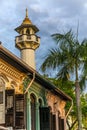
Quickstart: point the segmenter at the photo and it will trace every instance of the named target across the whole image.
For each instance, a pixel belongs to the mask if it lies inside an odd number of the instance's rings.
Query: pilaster
[[[39,102],[36,102],[36,130],[40,130],[40,121],[39,108]]]
[[[31,103],[30,97],[28,92],[27,94],[27,130],[31,130],[31,108],[30,101]]]

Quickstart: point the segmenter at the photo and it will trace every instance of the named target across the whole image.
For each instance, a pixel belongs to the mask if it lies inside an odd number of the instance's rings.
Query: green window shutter
[[[50,108],[48,107],[43,107],[41,108],[40,109],[40,130],[51,130],[50,127]]]

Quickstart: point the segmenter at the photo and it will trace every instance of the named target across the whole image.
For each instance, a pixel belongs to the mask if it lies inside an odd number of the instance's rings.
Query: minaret
[[[15,29],[19,34],[19,36],[16,36],[15,42],[16,46],[21,52],[21,57],[24,62],[25,62],[34,69],[36,69],[35,62],[35,50],[39,47],[40,43],[40,37],[39,37],[35,34],[39,31],[38,28],[34,25],[33,25],[31,21],[28,17],[28,11],[26,8],[26,14],[25,18],[20,26]]]

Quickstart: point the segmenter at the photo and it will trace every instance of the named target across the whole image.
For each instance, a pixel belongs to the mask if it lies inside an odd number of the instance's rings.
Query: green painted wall
[[[39,84],[34,81],[30,88],[29,89],[27,95],[27,130],[31,130],[31,105],[30,101],[31,103],[30,95],[33,94],[35,95],[36,99],[36,109],[35,107],[36,111],[36,130],[40,130],[40,120],[39,111],[39,107],[40,103],[39,102],[39,98],[42,102],[42,105],[43,107],[46,106],[47,102],[46,101],[46,89],[44,88]]]

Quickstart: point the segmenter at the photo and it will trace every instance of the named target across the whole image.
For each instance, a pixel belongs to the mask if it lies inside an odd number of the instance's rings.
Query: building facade
[[[40,38],[36,34],[37,31],[39,31],[37,27],[34,25],[32,23],[28,17],[28,12],[26,9],[26,14],[25,18],[20,26],[15,29],[19,34],[20,35],[15,38],[16,43],[16,47],[20,50],[21,54],[21,58],[19,58],[13,54],[8,50],[1,44],[0,45],[0,129],[15,130],[66,130],[66,118],[67,114],[65,110],[66,103],[69,101],[70,102],[73,100],[67,95],[60,90],[58,89],[51,83],[47,80],[42,77],[35,69],[35,50],[39,47],[40,43]]]

